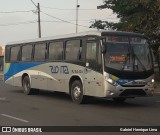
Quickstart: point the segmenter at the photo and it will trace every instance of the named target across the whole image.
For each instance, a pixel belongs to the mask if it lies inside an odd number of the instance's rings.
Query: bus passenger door
[[[85,83],[84,87],[85,95],[94,96],[103,96],[103,82],[102,65],[102,58],[100,45],[98,41],[89,41],[88,43],[87,41],[86,52],[86,65],[84,75],[84,85]]]

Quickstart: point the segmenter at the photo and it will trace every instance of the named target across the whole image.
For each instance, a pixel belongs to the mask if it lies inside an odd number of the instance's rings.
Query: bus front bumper
[[[120,85],[116,86],[112,86],[108,88],[106,97],[112,97],[110,98],[121,97],[127,97],[125,98],[129,97],[127,98],[140,97],[144,97],[153,96],[154,90],[154,86],[149,86],[147,85],[143,87],[123,87]]]

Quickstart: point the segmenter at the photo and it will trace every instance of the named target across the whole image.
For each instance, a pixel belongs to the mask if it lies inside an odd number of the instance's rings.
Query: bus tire
[[[38,94],[38,90],[31,89],[31,87],[30,80],[28,76],[25,76],[23,80],[23,85],[24,93],[27,95]]]
[[[118,98],[114,98],[112,99],[116,102],[123,102],[127,99],[125,98],[119,97]]]
[[[77,104],[81,104],[84,103],[83,87],[81,82],[78,80],[76,80],[72,83],[71,88],[71,97],[73,102]]]

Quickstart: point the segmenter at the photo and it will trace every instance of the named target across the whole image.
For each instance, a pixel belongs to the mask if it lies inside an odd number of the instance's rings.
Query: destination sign
[[[125,56],[110,56],[110,62],[124,62],[125,60]]]

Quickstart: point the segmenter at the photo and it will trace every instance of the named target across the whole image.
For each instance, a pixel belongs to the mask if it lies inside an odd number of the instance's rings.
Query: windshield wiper
[[[126,65],[129,59],[129,65],[130,63],[130,53],[127,53],[126,58],[122,67],[122,70],[128,70],[126,69],[125,69]]]
[[[143,70],[146,71],[146,68],[145,67],[140,60],[136,54],[133,54],[133,59],[134,57],[133,64],[133,69],[135,72],[135,67],[136,65],[138,70],[138,64],[135,64],[136,60],[135,62],[136,58],[137,60],[140,64],[141,65]]]
[[[136,67],[138,71],[138,63],[137,64],[136,61],[137,59],[137,63],[138,61],[139,62],[143,70],[146,71],[146,68],[145,67],[140,60],[136,54],[134,54],[132,55],[133,59],[133,71],[137,70],[135,69]],[[129,59],[129,65],[130,63],[130,54],[129,52],[126,56],[126,58],[122,67],[122,70],[132,70],[127,67],[126,66]]]

